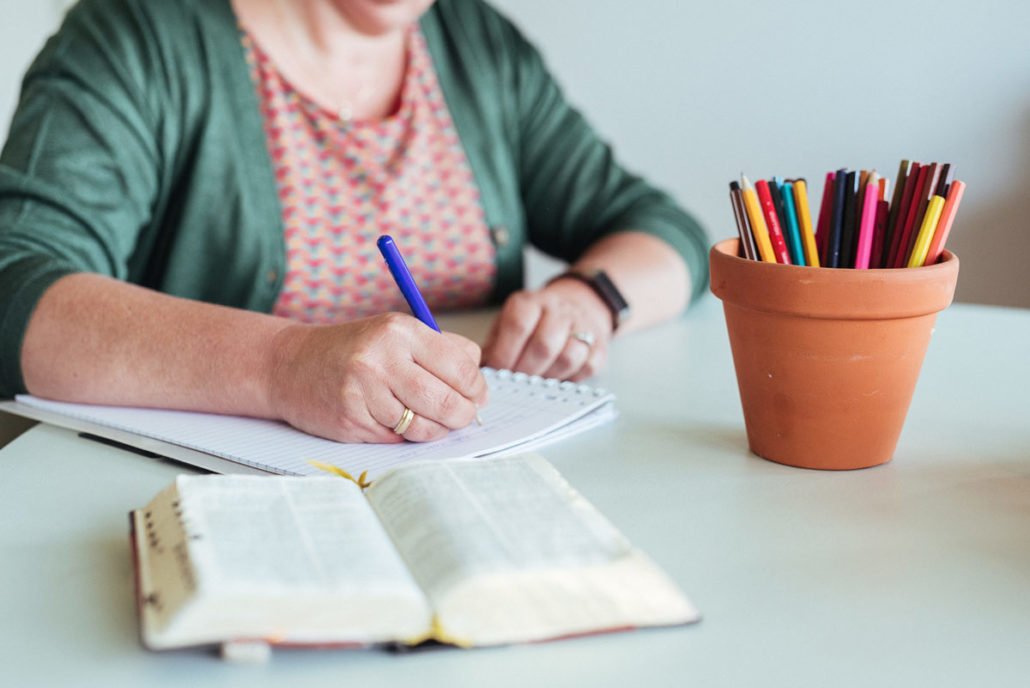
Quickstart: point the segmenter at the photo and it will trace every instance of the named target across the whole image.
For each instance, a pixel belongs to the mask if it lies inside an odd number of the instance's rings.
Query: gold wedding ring
[[[400,419],[393,429],[393,432],[399,435],[403,435],[407,431],[415,416],[414,412],[409,408],[405,407]]]

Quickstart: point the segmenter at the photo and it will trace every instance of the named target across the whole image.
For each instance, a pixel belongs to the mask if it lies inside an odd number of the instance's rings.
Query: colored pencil
[[[951,182],[951,163],[945,163],[941,169],[938,182],[935,188],[934,194],[947,198],[948,186]]]
[[[868,178],[864,190],[862,209],[860,219],[854,266],[857,269],[868,269],[870,265],[870,258],[872,251],[877,204],[879,200],[879,192],[880,188],[878,175],[874,172]]]
[[[915,221],[901,260],[901,267],[906,265],[912,252],[930,200],[934,194],[941,170],[941,165],[935,162],[930,165],[923,185],[919,190],[919,203],[916,210]]]
[[[884,235],[880,263],[881,267],[889,267],[892,244],[900,208],[903,202],[903,196],[909,175],[910,161],[902,160],[899,166],[898,174],[895,180],[894,194],[890,203],[887,223]]]
[[[885,241],[886,229],[889,213],[889,202],[885,200],[880,200],[877,202],[876,217],[874,224],[874,235],[869,267],[872,269],[878,269],[883,267],[882,259],[883,245]]]
[[[896,268],[903,267],[907,249],[911,235],[914,230],[919,202],[919,195],[926,182],[929,166],[920,166],[918,173],[914,174],[915,179],[909,179],[912,188],[910,196],[907,189],[905,194],[908,198],[908,203],[900,210],[899,223],[895,233],[891,259],[887,267]]]
[[[845,199],[847,170],[842,168],[836,172],[834,180],[834,197],[827,241],[827,254],[825,263],[828,267],[835,268],[840,267],[841,233],[843,223],[844,203]]]
[[[829,224],[832,213],[832,209],[835,173],[831,171],[826,174],[816,230],[816,244],[822,264],[826,265],[826,241],[829,230]]]
[[[958,208],[965,190],[966,185],[961,181],[955,180],[950,183],[946,200],[925,260],[923,265],[930,265],[938,262],[942,254]]]
[[[764,180],[757,180],[755,186],[763,216],[767,225],[770,239],[777,262],[784,264],[790,264],[791,262],[782,229],[768,183]]]
[[[735,181],[730,182],[730,197],[738,230],[738,234],[740,241],[740,250],[744,258],[752,260],[758,259],[757,257],[751,230],[743,200],[739,183]]]
[[[793,182],[785,182],[780,186],[780,190],[786,221],[786,233],[789,238],[788,242],[792,263],[801,266],[807,265],[804,254],[804,250],[794,198]]]
[[[742,193],[751,229],[761,261],[773,263],[777,262],[775,253],[772,247],[767,227],[754,189],[746,176],[741,175],[741,181]]]
[[[945,201],[943,196],[934,195],[928,203],[922,223],[910,256],[907,262],[907,267],[911,268],[924,266],[929,247],[939,220]]]
[[[850,268],[854,267],[855,245],[857,237],[857,222],[856,218],[859,212],[856,186],[859,173],[852,171],[847,173],[846,180],[845,199],[843,223],[840,246],[840,258],[839,267]]]
[[[795,203],[798,215],[806,264],[813,267],[820,267],[819,253],[812,227],[810,209],[807,191],[807,185],[805,179],[798,179],[794,184]]]
[[[782,189],[784,182],[783,178],[776,176],[767,181],[776,212],[779,225],[783,234],[784,241],[788,251],[788,255],[792,257],[791,263],[794,262],[793,258],[795,251],[793,244],[793,238],[790,233],[786,211],[782,195]]]

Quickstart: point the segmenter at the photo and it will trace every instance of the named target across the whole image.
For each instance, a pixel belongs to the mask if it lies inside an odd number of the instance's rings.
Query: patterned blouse
[[[253,38],[244,33],[243,44],[258,94],[284,222],[287,272],[273,312],[277,315],[311,323],[335,323],[391,310],[408,310],[375,244],[379,234],[392,234],[431,308],[440,310],[484,304],[492,290],[495,274],[494,249],[479,198],[478,189],[442,94],[425,40],[417,27],[409,33],[407,67],[396,112],[380,120],[345,120],[310,100],[288,82]]]

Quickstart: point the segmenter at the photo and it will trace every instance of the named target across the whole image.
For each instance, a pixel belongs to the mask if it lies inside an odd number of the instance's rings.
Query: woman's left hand
[[[546,377],[578,381],[596,374],[604,364],[613,326],[611,313],[597,294],[588,286],[574,279],[558,279],[540,290],[516,292],[508,298],[492,328],[483,349],[483,364],[496,368],[505,368]]]

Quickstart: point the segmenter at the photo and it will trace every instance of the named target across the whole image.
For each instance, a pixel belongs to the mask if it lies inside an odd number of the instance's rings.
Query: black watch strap
[[[567,278],[575,279],[589,285],[606,305],[611,313],[614,333],[626,320],[630,314],[630,306],[616,286],[603,270],[577,270],[573,269],[561,274],[551,281]]]

